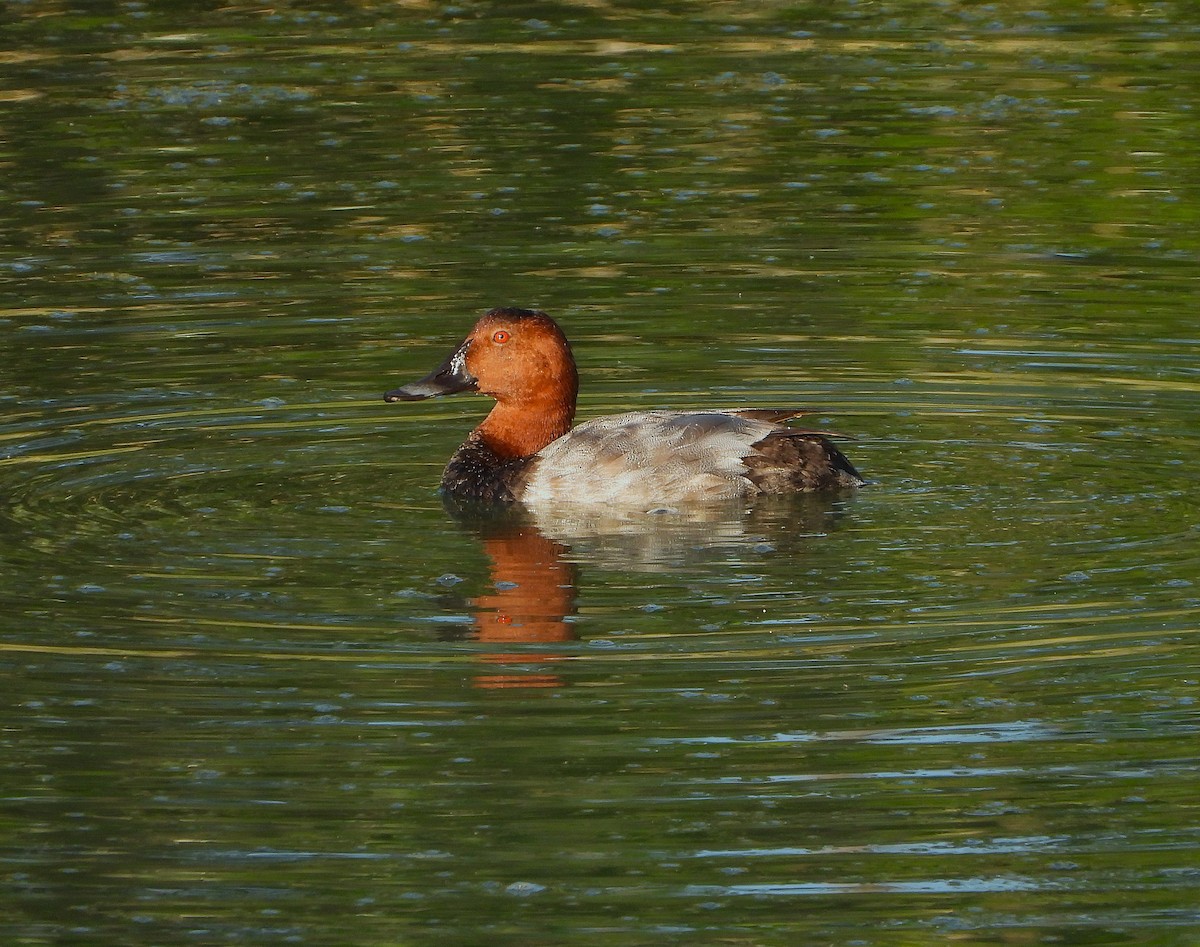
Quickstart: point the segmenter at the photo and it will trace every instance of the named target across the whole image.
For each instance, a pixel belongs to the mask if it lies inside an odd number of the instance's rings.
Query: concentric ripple
[[[1108,893],[1114,878],[1171,904],[1191,882],[1175,870],[1196,839],[1171,828],[1177,802],[1192,795],[1197,718],[1193,680],[1179,670],[1195,653],[1195,412],[1188,384],[1074,383],[1068,370],[1016,374],[915,372],[900,378],[859,375],[813,397],[838,409],[813,420],[860,434],[846,449],[873,482],[850,497],[785,499],[693,515],[551,516],[456,522],[433,492],[442,463],[482,406],[452,401],[397,411],[376,401],[272,403],[243,408],[139,404],[135,410],[34,408],[13,417],[3,432],[4,533],[12,539],[3,593],[12,606],[0,652],[25,675],[18,694],[33,722],[22,765],[54,770],[64,720],[86,745],[139,754],[133,791],[158,783],[156,808],[142,814],[152,860],[212,874],[269,862],[274,872],[339,870],[362,861],[409,878],[445,873],[425,902],[434,910],[494,894],[459,854],[464,813],[486,825],[553,825],[557,842],[591,864],[634,864],[657,881],[597,883],[573,860],[555,883],[570,895],[659,910],[666,899],[721,913],[748,901],[790,911],[852,900],[874,906],[969,898],[981,907],[955,930],[1002,927],[1011,896],[1057,904],[1067,893],[1097,925],[1118,921]],[[347,799],[372,834],[405,824],[422,837],[412,850],[337,842],[307,815],[313,804],[338,813]],[[268,806],[285,832],[316,832],[311,848],[274,846],[237,828],[244,806]],[[702,391],[625,392],[584,400],[584,417],[630,405],[706,403]],[[175,811],[194,821],[193,797],[234,814],[179,843]],[[511,897],[544,897],[536,862],[519,844]],[[797,401],[794,379],[752,392],[762,403]],[[634,825],[659,826],[649,850],[631,840]],[[742,403],[751,392],[730,387],[718,396]],[[176,896],[164,891],[150,899],[165,911]],[[1168,906],[1145,923],[1174,924]]]

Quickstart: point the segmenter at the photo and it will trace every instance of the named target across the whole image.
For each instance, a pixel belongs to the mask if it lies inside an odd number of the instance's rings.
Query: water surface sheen
[[[1191,944],[1200,940],[1200,822],[1197,818],[1197,493],[1200,21],[1189,3],[883,3],[865,4],[226,4],[12,4],[0,20],[0,505],[3,702],[0,942],[18,944],[1041,944]],[[539,306],[561,319],[581,362],[581,418],[640,406],[810,406],[809,423],[858,435],[844,449],[872,483],[854,494],[652,514],[451,517],[434,491],[443,462],[487,406],[478,397],[385,406],[381,391],[427,372],[491,305]]]

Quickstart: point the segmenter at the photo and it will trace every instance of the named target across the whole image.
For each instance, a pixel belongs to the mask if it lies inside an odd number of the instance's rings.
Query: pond
[[[1,18],[0,527],[4,703],[0,939],[11,944],[1186,944],[1200,938],[1197,685],[1200,180],[1200,17],[1189,3],[490,4],[12,4]],[[479,396],[385,405],[381,393],[434,368],[486,308],[539,307],[561,321],[580,361],[581,419],[634,408],[762,406],[811,409],[804,423],[856,436],[842,447],[869,482],[863,489],[659,515],[454,517],[436,492],[442,465],[488,407]]]

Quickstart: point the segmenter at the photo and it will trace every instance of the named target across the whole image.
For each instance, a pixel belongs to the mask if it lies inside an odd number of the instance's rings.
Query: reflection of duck
[[[843,511],[841,501],[827,493],[774,497],[748,508],[744,503],[708,504],[673,512],[660,510],[644,512],[576,504],[494,507],[486,510],[445,497],[448,512],[481,541],[490,561],[491,590],[472,599],[473,636],[482,644],[500,648],[481,655],[481,661],[498,667],[474,677],[475,685],[485,690],[559,687],[564,681],[552,668],[565,657],[560,651],[540,646],[574,641],[577,637],[573,620],[577,590],[577,560],[620,571],[663,572],[718,560],[742,564],[779,552],[789,556],[804,549],[812,537],[835,530]],[[530,648],[505,647],[530,644]]]
[[[537,504],[528,511],[540,534],[569,549],[573,559],[610,570],[644,573],[661,573],[707,566],[753,563],[778,554],[791,558],[812,555],[813,541],[838,530],[848,510],[845,497],[827,492],[770,497],[751,505],[735,501],[687,506],[676,509],[618,509],[578,504]]]
[[[443,474],[442,489],[456,498],[487,503],[521,501],[530,504],[561,502],[638,506],[854,487],[864,483],[852,465],[820,432],[790,428],[781,423],[801,412],[770,409],[737,409],[710,411],[643,411],[598,418],[571,429],[579,381],[570,346],[558,325],[545,313],[509,308],[489,310],[443,364],[425,378],[388,392],[385,401],[416,400],[463,391],[479,391],[496,399],[496,406],[452,457]]]
[[[534,525],[512,518],[498,520],[478,520],[471,524],[480,533],[485,551],[491,560],[491,575],[494,591],[472,599],[477,639],[484,644],[549,643],[570,641],[575,638],[573,627],[566,619],[573,611],[576,592],[576,574],[574,565],[564,559],[565,547],[542,535]],[[489,689],[512,687],[553,687],[562,683],[556,674],[527,672],[477,675],[475,685]],[[483,660],[497,664],[554,662],[557,655],[524,651],[520,654],[490,653]]]
[[[532,524],[514,524],[504,532],[483,538],[483,547],[492,562],[493,592],[473,599],[479,640],[486,642],[559,642],[575,638],[571,625],[564,620],[572,609],[575,595],[575,571],[573,565],[563,559],[566,548],[544,536]]]

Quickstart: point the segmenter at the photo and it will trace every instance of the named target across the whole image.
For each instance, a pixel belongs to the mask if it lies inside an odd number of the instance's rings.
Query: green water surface
[[[1197,433],[1200,428],[1200,16],[1189,2],[488,3],[68,3],[11,3],[0,16],[0,930],[3,944],[1186,945],[1200,942]],[[796,406],[814,409],[806,422],[857,435],[844,449],[871,483],[857,493],[663,515],[458,521],[434,492],[443,462],[487,408],[479,397],[385,406],[381,392],[434,368],[484,309],[533,306],[559,317],[575,347],[584,384],[580,417],[641,407]]]

